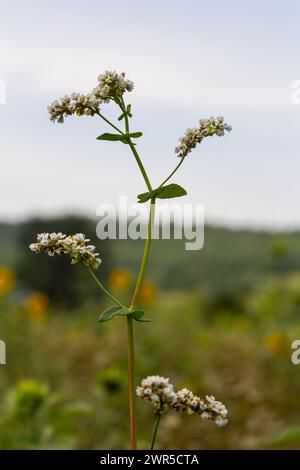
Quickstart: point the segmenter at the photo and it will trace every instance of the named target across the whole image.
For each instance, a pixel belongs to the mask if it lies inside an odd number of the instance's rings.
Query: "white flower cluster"
[[[73,115],[82,116],[82,115],[91,116],[100,112],[100,103],[107,102],[112,98],[121,97],[125,91],[132,91],[134,86],[133,82],[129,80],[125,80],[125,73],[118,73],[114,71],[107,71],[98,77],[98,86],[90,93],[86,95],[77,93],[73,93],[69,96],[67,95],[58,100],[55,101],[47,108],[50,115],[50,120],[54,122],[63,123],[65,117]]]
[[[229,133],[232,129],[232,127],[225,123],[223,117],[219,117],[215,118],[212,117],[208,119],[203,119],[199,121],[199,127],[197,128],[188,129],[183,137],[179,139],[181,144],[175,148],[175,154],[176,152],[180,158],[184,157],[194,149],[198,143],[200,143],[205,137],[209,137],[215,135],[219,136],[223,136],[227,130]]]
[[[228,415],[228,411],[224,404],[216,400],[214,396],[210,396],[206,395],[204,399],[194,395],[191,391],[186,388],[184,388],[177,392],[177,401],[174,406],[177,409],[184,411],[188,409],[200,415],[201,419],[206,420],[211,420],[215,421],[216,425],[219,427],[225,426],[228,421],[227,417]]]
[[[173,385],[169,383],[169,378],[166,378],[158,376],[149,376],[142,380],[141,385],[136,390],[137,395],[144,400],[153,404],[156,414],[162,414],[170,409],[174,409],[178,411],[184,411],[189,410],[200,415],[201,419],[206,420],[213,420],[219,428],[227,424],[228,411],[225,406],[225,405],[218,401],[212,396],[206,396],[204,400],[194,394],[186,388],[184,388],[175,393]]]
[[[172,408],[176,401],[177,397],[175,391],[174,393],[173,385],[169,383],[169,378],[165,378],[157,375],[155,376],[149,376],[143,379],[140,386],[136,388],[136,394],[141,398],[146,401],[148,401],[154,405],[157,414],[161,414],[171,408]]]
[[[36,253],[46,252],[49,256],[60,255],[69,255],[71,258],[71,264],[75,264],[81,262],[86,266],[96,269],[101,265],[101,261],[98,257],[99,253],[95,253],[95,246],[86,244],[91,240],[86,238],[84,234],[79,233],[67,236],[61,232],[57,233],[53,232],[54,233],[42,233],[37,235],[37,242],[30,244],[29,248]]]
[[[125,80],[125,73],[121,73],[119,74],[115,71],[105,71],[105,73],[100,75],[98,78],[99,85],[92,91],[95,97],[102,100],[106,102],[111,98],[117,97],[121,97],[126,91],[131,92],[135,86],[131,80]]]
[[[58,100],[54,101],[49,107],[48,105],[48,111],[50,115],[50,120],[54,122],[63,123],[65,117],[72,115],[83,116],[81,115],[91,116],[100,111],[100,107],[101,101],[93,94],[85,95],[77,93],[73,93],[69,96],[67,95]]]

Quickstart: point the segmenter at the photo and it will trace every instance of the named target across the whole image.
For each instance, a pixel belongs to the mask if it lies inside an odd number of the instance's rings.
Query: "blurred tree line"
[[[185,251],[185,240],[154,240],[146,279],[154,282],[162,290],[196,291],[207,298],[207,309],[212,312],[221,308],[239,312],[243,307],[243,296],[271,276],[282,277],[290,273],[297,273],[300,265],[300,232],[273,233],[245,230],[233,230],[207,226],[205,230],[205,247],[199,251]],[[29,250],[29,245],[40,232],[62,231],[66,234],[80,232],[85,233],[97,248],[103,261],[98,274],[105,283],[111,269],[122,267],[129,270],[133,279],[138,271],[144,240],[98,240],[96,236],[96,221],[79,216],[65,216],[47,219],[34,219],[18,224],[0,224],[0,266],[7,265],[15,270],[21,288],[45,292],[53,303],[70,307],[79,306],[82,302],[101,294],[93,284],[82,266],[70,266],[69,260],[62,257],[49,258],[45,255],[37,256]]]
[[[106,279],[110,267],[109,263],[108,248],[108,244],[104,241],[101,242],[101,249],[95,234],[95,224],[90,220],[79,217],[69,216],[61,218],[53,218],[48,220],[40,219],[34,219],[20,225],[18,232],[17,244],[24,249],[19,254],[15,267],[17,276],[22,281],[22,287],[26,289],[32,289],[46,293],[51,300],[51,303],[67,307],[75,307],[79,305],[88,298],[103,295],[98,287],[94,284],[86,270],[81,264],[71,266],[69,258],[62,256],[56,256],[49,258],[45,253],[38,256],[29,250],[29,246],[36,238],[36,233],[47,232],[62,232],[66,234],[83,233],[91,239],[91,243],[96,245],[97,251],[99,246],[100,257],[105,259],[99,269],[99,273],[102,279]]]

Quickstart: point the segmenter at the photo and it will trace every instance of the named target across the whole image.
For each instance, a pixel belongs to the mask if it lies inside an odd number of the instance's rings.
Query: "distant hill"
[[[232,230],[214,227],[206,227],[204,248],[199,251],[185,251],[184,240],[153,240],[152,250],[147,277],[154,280],[163,289],[197,290],[208,292],[239,290],[250,289],[268,276],[300,270],[300,232],[275,234],[264,232],[245,230]],[[28,227],[33,227],[38,230],[42,231],[49,226],[49,230],[57,230],[60,219],[40,222],[36,221],[14,225],[0,224],[0,265],[8,265],[18,270],[18,265],[26,263],[40,263],[38,259],[34,258],[26,246],[33,237]],[[104,266],[123,266],[131,270],[133,274],[137,272],[144,242],[140,240],[136,241],[128,240],[113,240],[105,242],[96,239],[95,232],[95,222],[83,219],[85,228],[100,252],[103,260],[103,274],[108,273]],[[80,226],[80,221],[77,217],[75,227]],[[46,268],[52,270],[50,261]]]
[[[300,270],[300,232],[275,234],[245,230],[231,230],[213,227],[205,227],[205,241],[203,249],[199,251],[186,251],[182,240],[165,240],[153,241],[148,276],[153,277],[165,289],[198,289],[208,291],[240,289],[247,289],[267,276]],[[115,242],[112,249],[114,261],[134,269],[137,269],[137,256],[143,251],[143,244],[138,241],[124,241],[120,240]]]

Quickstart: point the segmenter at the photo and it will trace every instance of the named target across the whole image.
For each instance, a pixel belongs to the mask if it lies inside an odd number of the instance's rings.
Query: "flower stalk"
[[[161,415],[159,414],[155,416],[155,420],[153,428],[151,443],[150,450],[154,450],[155,443],[158,429],[160,423]]]
[[[88,270],[91,276],[95,281],[96,283],[105,294],[108,297],[115,303],[121,307],[124,308],[125,306],[114,297],[104,286],[95,274],[93,270],[90,268],[88,268]]]
[[[129,407],[129,415],[130,433],[131,449],[136,451],[137,447],[137,440],[136,411],[135,378],[135,365],[134,342],[133,319],[129,316],[127,316],[127,330],[128,352],[128,385]]]
[[[130,423],[131,441],[132,450],[137,448],[136,439],[136,408],[135,399],[136,395],[135,378],[134,341],[133,322],[132,318],[128,316],[127,319],[128,341],[128,370],[129,392]],[[139,293],[142,286],[146,270],[149,257],[152,239],[152,231],[154,216],[155,204],[155,200],[152,200],[150,206],[150,211],[148,225],[148,234],[144,249],[141,265],[133,295],[131,301],[129,309],[134,310],[137,302]]]
[[[71,235],[67,236],[61,233],[47,233],[39,234],[35,243],[30,245],[31,250],[37,253],[46,252],[49,256],[60,255],[68,255],[71,259],[71,264],[82,263],[88,270],[93,279],[108,298],[116,304],[100,315],[99,321],[108,321],[117,316],[126,316],[127,330],[129,415],[131,449],[137,449],[136,414],[136,395],[154,405],[156,415],[150,449],[154,449],[158,429],[162,415],[169,410],[186,411],[199,414],[203,420],[214,420],[219,427],[227,423],[227,410],[223,404],[215,400],[213,396],[208,396],[204,399],[200,399],[187,389],[183,389],[175,392],[173,386],[168,379],[158,376],[150,376],[143,380],[140,387],[135,387],[134,321],[144,321],[141,316],[144,312],[136,309],[140,293],[144,280],[150,253],[155,212],[156,199],[165,199],[183,196],[187,194],[185,189],[176,184],[165,185],[174,175],[182,165],[187,155],[205,138],[215,136],[222,136],[232,128],[225,123],[223,117],[200,120],[198,127],[186,131],[175,151],[180,160],[174,169],[158,188],[153,189],[148,175],[133,140],[142,136],[141,132],[130,133],[131,104],[126,105],[124,99],[125,92],[131,92],[134,86],[133,82],[125,78],[125,73],[107,71],[98,77],[98,85],[88,94],[71,93],[55,101],[47,108],[52,122],[63,123],[65,118],[72,115],[83,116],[98,116],[118,134],[104,133],[97,137],[98,140],[116,141],[128,145],[135,159],[148,191],[138,196],[139,203],[150,202],[147,239],[145,245],[136,282],[129,307],[125,306],[108,291],[96,275],[94,271],[100,267],[101,261],[93,245],[88,244],[89,240],[82,234]],[[118,121],[124,120],[124,131],[109,120],[101,111],[100,106],[110,102],[116,104],[121,111]]]

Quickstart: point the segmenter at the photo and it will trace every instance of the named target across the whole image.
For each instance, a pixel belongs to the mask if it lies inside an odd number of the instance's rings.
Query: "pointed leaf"
[[[179,185],[177,184],[169,184],[171,185],[164,186],[157,188],[152,191],[143,193],[137,196],[138,198],[138,202],[140,203],[144,203],[148,201],[150,199],[155,197],[156,198],[163,199],[174,198],[183,196],[187,194],[186,190]]]
[[[159,192],[156,196],[157,198],[162,199],[166,199],[180,197],[187,195],[187,193],[185,189],[179,185],[177,184],[171,184],[160,188]]]
[[[126,109],[127,115],[131,118],[132,117],[131,110],[131,104],[129,104]]]
[[[152,196],[150,195],[154,192],[145,192],[147,193],[143,193],[137,196],[139,200],[138,202],[141,203],[147,202]]]
[[[119,134],[105,133],[97,137],[97,140],[112,141],[121,141],[127,138],[127,135],[125,134]]]
[[[99,318],[98,320],[99,322],[103,322],[111,320],[114,316],[119,315],[120,315],[123,309],[122,307],[117,305],[109,308],[103,312],[102,313]]]
[[[131,133],[130,132],[129,137],[134,138],[138,138],[142,136],[144,134],[141,132],[133,132],[135,133]]]
[[[137,310],[130,311],[130,315],[137,321],[142,322],[150,322],[151,320],[144,318],[144,311],[140,309],[135,309]]]
[[[142,132],[136,132],[127,134],[122,134],[104,133],[97,137],[97,140],[108,141],[120,141],[126,144],[128,143],[128,139],[131,138],[138,138],[142,136],[143,135]],[[122,119],[121,115],[120,118],[121,119]]]

